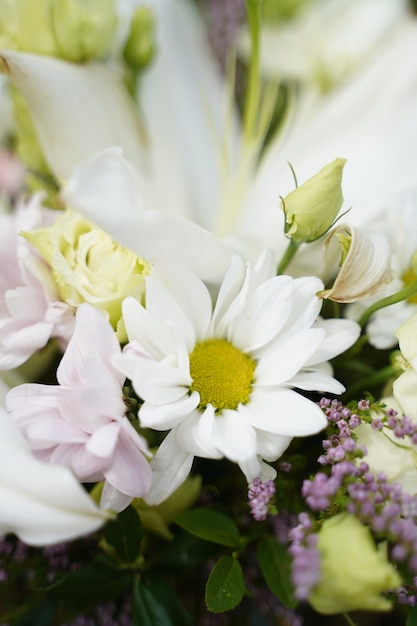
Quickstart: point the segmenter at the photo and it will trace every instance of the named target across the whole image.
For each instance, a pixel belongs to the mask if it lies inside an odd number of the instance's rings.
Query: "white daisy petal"
[[[183,421],[185,417],[191,413],[198,405],[199,401],[199,394],[196,392],[192,392],[191,395],[184,395],[177,401],[166,404],[153,404],[149,402],[145,402],[142,406],[139,412],[140,421],[142,426],[156,429],[157,430],[167,430],[173,428]]]
[[[213,443],[225,456],[231,460],[239,462],[244,461],[256,455],[256,433],[252,426],[249,424],[244,415],[240,414],[239,410],[225,410],[215,417],[215,426],[213,430]]]
[[[160,503],[171,495],[186,479],[190,471],[194,457],[179,446],[176,439],[176,432],[174,428],[167,436],[161,444],[151,462],[152,474],[152,482],[150,490],[144,499],[148,504],[153,505]]]
[[[288,276],[279,276],[266,281],[253,292],[247,302],[244,315],[239,316],[234,325],[230,340],[244,351],[255,350],[269,342],[279,331],[286,321],[292,306],[293,280]],[[273,306],[279,297],[280,305],[278,310]]]
[[[175,354],[176,350],[176,345],[170,327],[165,324],[164,321],[152,315],[136,300],[132,297],[124,299],[123,306],[123,318],[125,325],[127,334],[130,341],[135,340],[156,358],[161,358],[169,354]]]
[[[147,310],[130,301],[125,302],[128,320],[127,329],[131,340],[119,361],[122,371],[130,377],[136,392],[144,401],[139,414],[143,426],[171,430],[151,463],[156,474],[148,501],[152,503],[161,501],[183,482],[195,456],[212,459],[226,458],[238,464],[250,482],[257,476],[272,478],[276,471],[263,462],[278,460],[294,436],[305,436],[318,432],[326,426],[327,420],[317,405],[291,389],[297,384],[309,390],[343,391],[343,387],[331,375],[331,370],[326,363],[326,354],[341,352],[356,339],[356,332],[335,320],[328,324],[316,323],[322,302],[315,294],[324,286],[317,277],[294,279],[288,276],[270,276],[274,268],[267,252],[254,268],[235,256],[218,290],[214,305],[209,302],[207,289],[195,277],[184,280],[185,274],[172,268],[155,272],[150,291],[146,296]],[[168,352],[164,334],[172,339],[172,352]],[[160,328],[162,340],[153,336]],[[330,347],[332,336],[336,342],[334,349]],[[313,359],[315,366],[305,367]]]
[[[282,341],[276,342],[265,352],[258,364],[255,371],[256,386],[261,385],[275,385],[284,383],[294,376],[302,367],[306,361],[316,352],[325,337],[325,332],[321,329],[313,328],[300,332],[295,336]]]
[[[250,424],[254,427],[277,435],[290,436],[305,436],[317,433],[326,426],[327,421],[321,409],[314,403],[296,392],[289,389],[282,388],[261,393],[254,392],[251,404],[240,409]]]

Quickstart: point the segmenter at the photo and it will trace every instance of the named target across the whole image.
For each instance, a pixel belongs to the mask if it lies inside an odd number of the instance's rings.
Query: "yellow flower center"
[[[223,339],[213,339],[197,343],[190,357],[190,370],[192,381],[191,390],[200,392],[200,408],[204,408],[210,403],[216,410],[227,409],[236,409],[240,403],[244,404],[248,401],[252,388],[253,377],[256,363],[251,357],[243,353],[229,342]]]

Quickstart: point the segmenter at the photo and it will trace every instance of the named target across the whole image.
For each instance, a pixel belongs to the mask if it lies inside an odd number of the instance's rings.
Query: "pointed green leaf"
[[[196,508],[185,512],[176,519],[175,522],[190,533],[200,538],[229,547],[234,548],[238,546],[240,541],[240,536],[238,528],[232,519],[224,514],[210,509],[202,508]]]
[[[177,626],[171,619],[166,609],[160,600],[156,598],[150,589],[140,581],[134,585],[132,596],[132,617],[134,626]]]
[[[228,556],[221,558],[216,564],[211,572],[207,583],[205,596],[207,608],[213,612],[218,613],[230,610],[236,607],[241,601],[245,592],[245,588],[242,571],[240,564],[234,557]]]
[[[124,572],[119,569],[102,566],[95,564],[91,564],[83,567],[61,578],[44,590],[58,598],[75,600],[82,602],[87,600],[93,602],[107,601],[118,597],[125,589],[131,585],[132,575],[130,572]]]
[[[131,562],[135,560],[139,555],[142,536],[142,524],[139,516],[133,507],[130,506],[120,513],[114,521],[110,521],[104,528],[104,535],[107,542],[114,547],[119,555],[124,561]]]
[[[408,614],[406,622],[406,626],[417,626],[417,605],[415,605],[410,611]]]
[[[257,556],[262,573],[268,585],[271,590],[286,607],[294,608],[297,603],[293,595],[293,589],[290,577],[290,568],[291,558],[285,546],[281,545],[274,537],[264,537],[258,545]]]

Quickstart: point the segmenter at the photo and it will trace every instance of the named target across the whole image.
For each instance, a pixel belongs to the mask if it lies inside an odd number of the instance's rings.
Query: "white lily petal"
[[[350,242],[348,253],[343,260],[341,268],[331,289],[321,292],[321,297],[343,303],[354,302],[377,292],[385,285],[392,281],[394,277],[391,268],[391,251],[387,241],[384,237],[374,234],[367,234],[359,228],[346,224],[340,224],[332,231],[325,242],[331,254],[331,247],[337,240],[338,235],[349,238]]]
[[[45,464],[33,457],[10,417],[0,408],[0,534],[11,532],[27,543],[34,545],[47,545],[71,539],[92,532],[98,528],[109,518],[109,514],[99,510],[72,474],[67,468]]]
[[[142,155],[139,117],[130,102],[121,79],[102,66],[93,64],[77,65],[44,56],[20,52],[2,51],[0,55],[0,68],[8,74],[26,100],[42,147],[51,170],[61,179],[67,179],[76,164],[103,149],[112,146],[121,146],[126,157],[135,167],[141,167]]]
[[[221,180],[219,162],[220,128],[224,115],[224,90],[218,67],[208,44],[205,26],[194,6],[185,0],[154,0],[152,7],[156,10],[157,21],[156,44],[158,53],[152,65],[144,75],[140,85],[140,102],[147,124],[150,146],[150,174],[154,180],[154,203],[152,207],[161,208],[166,212],[191,219],[207,228],[212,229],[214,212],[213,208],[218,206]]]

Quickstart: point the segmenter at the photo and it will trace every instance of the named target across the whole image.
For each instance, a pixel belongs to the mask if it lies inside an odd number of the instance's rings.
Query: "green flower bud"
[[[108,52],[112,43],[117,24],[117,19],[113,0],[51,0],[52,24],[58,56],[73,62],[82,62],[92,59],[104,57]]]
[[[317,612],[324,614],[337,614],[357,610],[382,611],[390,610],[391,602],[382,595],[385,591],[398,589],[402,583],[400,576],[387,559],[385,545],[376,546],[369,529],[354,516],[347,513],[343,513],[324,521],[318,536],[318,547],[321,557],[321,581],[313,590],[309,598],[310,603]]]
[[[0,47],[56,57],[75,62],[81,62],[104,56],[110,48],[117,23],[114,0],[0,0]]]
[[[272,22],[289,19],[295,16],[297,12],[307,4],[311,3],[311,0],[263,0],[261,7],[263,20]]]
[[[155,28],[155,18],[153,13],[150,8],[145,5],[136,9],[131,21],[130,32],[123,51],[125,62],[135,70],[140,70],[150,63],[154,57],[156,51]]]
[[[343,202],[341,185],[343,168],[346,160],[338,158],[324,167],[315,175],[282,199],[282,207],[284,211],[286,223],[285,228],[286,235],[296,243],[311,242],[322,236],[332,227]]]
[[[132,252],[116,243],[107,233],[71,210],[66,210],[56,221],[53,226],[28,232],[23,234],[32,244],[51,266],[62,300],[77,308],[82,302],[86,302],[108,313],[110,322],[118,331],[119,341],[125,340],[123,324],[120,324],[122,313],[121,309],[123,300],[130,295],[141,300],[145,290],[145,275],[149,273],[150,265]]]

